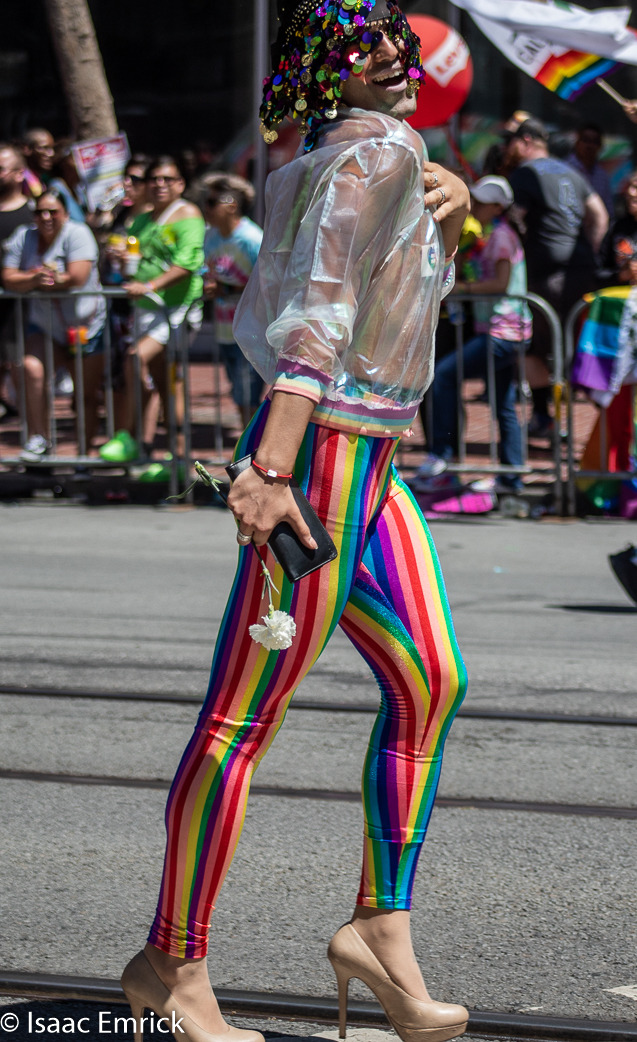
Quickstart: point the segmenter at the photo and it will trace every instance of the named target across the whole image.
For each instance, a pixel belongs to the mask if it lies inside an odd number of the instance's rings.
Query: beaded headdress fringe
[[[420,43],[397,4],[390,0],[342,0],[338,3],[303,0],[298,5],[289,0],[280,9],[281,25],[277,39],[272,49],[273,73],[264,80],[264,95],[260,110],[262,135],[269,145],[279,137],[276,128],[286,116],[302,119],[298,131],[305,139],[304,148],[307,153],[315,147],[319,131],[336,117],[344,82],[350,75],[361,76],[368,55],[386,34],[397,46],[408,79],[407,92],[412,97],[423,81],[425,74],[420,59]],[[384,17],[367,21],[377,6]]]

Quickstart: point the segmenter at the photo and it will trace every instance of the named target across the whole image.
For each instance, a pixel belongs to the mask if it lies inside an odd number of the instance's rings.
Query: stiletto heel
[[[265,1042],[263,1037],[258,1031],[242,1030],[230,1026],[221,1034],[210,1033],[198,1026],[181,1007],[159,977],[142,950],[126,966],[121,979],[121,984],[135,1019],[135,1042],[143,1042],[142,1021],[144,1007],[155,1012],[157,1017],[164,1019],[169,1027],[160,1029],[163,1033],[172,1032],[176,1042]]]
[[[131,1009],[131,1013],[134,1020],[135,1027],[134,1032],[134,1042],[142,1042],[143,1038],[143,1033],[141,1024],[143,1015],[144,1007],[144,1003],[133,996],[130,997],[127,995]]]
[[[348,997],[349,975],[346,971],[343,973],[340,968],[333,964],[337,979],[338,991],[339,1015],[339,1039],[346,1039],[347,1011]]]
[[[328,957],[337,977],[339,998],[339,1036],[344,1039],[347,1011],[347,990],[349,979],[356,977],[365,983],[377,997],[391,1025],[403,1042],[445,1042],[462,1034],[467,1029],[468,1011],[460,1005],[415,999],[398,986],[391,978],[381,963],[351,924],[346,924],[333,937],[328,948]]]

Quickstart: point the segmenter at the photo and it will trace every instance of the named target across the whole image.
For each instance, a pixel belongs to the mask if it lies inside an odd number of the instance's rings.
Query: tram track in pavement
[[[510,801],[472,798],[436,797],[435,804],[438,808],[512,811],[572,816],[601,817],[628,820],[637,820],[637,807],[630,807],[525,801]],[[92,775],[21,770],[0,769],[0,780],[19,781],[92,787],[108,787],[167,791],[171,785],[170,781],[163,779],[128,778],[120,776]],[[251,785],[251,795],[258,796],[331,802],[360,803],[361,792],[342,790],[318,789]]]
[[[456,715],[460,718],[539,723],[553,723],[594,726],[637,727],[637,716],[598,714],[555,713],[538,711],[505,710],[500,708],[461,706]],[[50,698],[147,702],[192,705],[203,705],[202,697],[194,695],[180,695],[159,692],[82,690],[27,687],[15,685],[0,685],[0,695],[15,695]],[[334,701],[313,701],[293,698],[289,710],[360,714],[377,714],[378,704]]]
[[[546,1042],[637,1042],[637,1023],[542,1016],[523,1013],[504,1013],[470,1009],[467,1033],[488,1038],[539,1040]],[[338,1022],[338,1005],[336,997],[229,989],[214,987],[221,1011],[227,1015],[298,1021],[309,1023],[330,1024]],[[118,1005],[128,1002],[117,979],[89,978],[25,971],[9,971],[0,969],[0,994],[29,999],[68,1000]],[[381,1007],[375,1002],[350,999],[348,1003],[348,1025],[389,1029],[389,1025]]]

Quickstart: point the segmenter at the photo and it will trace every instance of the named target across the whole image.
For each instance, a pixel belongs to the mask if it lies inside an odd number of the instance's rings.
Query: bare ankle
[[[174,956],[148,943],[144,949],[144,954],[155,970],[167,986],[174,985],[179,979],[205,976],[208,980],[207,965],[207,958],[191,959]]]
[[[426,1001],[431,1001],[413,950],[410,929],[410,914],[408,910],[372,909],[358,905],[352,918],[352,925],[379,960],[394,982],[413,997]]]
[[[356,906],[351,922],[355,929],[363,936],[375,936],[379,938],[402,938],[410,942],[410,912],[406,910],[396,909],[369,908],[365,906]]]

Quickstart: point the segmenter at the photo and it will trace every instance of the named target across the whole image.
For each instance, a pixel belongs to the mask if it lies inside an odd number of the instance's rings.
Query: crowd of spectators
[[[29,130],[21,146],[0,145],[0,244],[2,248],[2,282],[6,292],[41,294],[27,301],[24,372],[28,435],[22,454],[26,462],[43,459],[50,449],[45,352],[46,331],[51,330],[56,371],[73,371],[77,354],[82,353],[86,447],[113,463],[129,462],[151,454],[160,409],[168,417],[166,347],[172,331],[186,326],[191,334],[202,324],[202,298],[213,300],[216,335],[237,406],[246,424],[259,403],[264,384],[233,342],[231,320],[258,253],[263,232],[247,215],[255,199],[251,184],[234,174],[206,173],[200,164],[211,158],[204,145],[180,157],[133,155],[124,169],[122,201],[112,210],[90,212],[86,191],[76,167],[70,139],[55,142],[48,130]],[[114,402],[117,434],[98,448],[92,444],[98,429],[98,414],[104,374],[104,328],[108,320],[114,347]],[[0,300],[1,377],[12,373],[17,384],[13,303]],[[114,301],[109,318],[103,297],[90,294],[102,286],[124,287],[128,298]],[[183,418],[183,387],[178,375],[174,386],[177,427]],[[136,368],[140,377],[142,405],[141,443],[138,437]],[[46,300],[46,291],[82,290],[82,296]]]
[[[573,146],[561,158],[551,153],[547,128],[528,112],[517,112],[505,125],[501,140],[487,152],[482,178],[472,187],[472,214],[467,218],[456,261],[456,294],[473,295],[488,293],[520,294],[530,290],[550,303],[563,323],[574,304],[586,294],[597,289],[631,281],[631,259],[637,259],[637,170],[626,184],[622,206],[625,213],[617,218],[609,177],[599,161],[604,139],[600,128],[589,123],[580,128]],[[465,377],[487,377],[487,340],[491,343],[495,376],[495,406],[500,429],[500,462],[515,467],[523,462],[514,391],[519,374],[519,351],[525,352],[524,369],[533,399],[533,412],[527,429],[530,437],[549,437],[553,430],[551,375],[552,334],[547,320],[536,310],[532,322],[527,309],[519,311],[517,323],[512,322],[510,304],[508,320],[502,321],[503,303],[491,307],[491,316],[485,313],[485,305],[476,302],[466,323],[462,362]],[[454,338],[445,338],[443,320],[440,352],[433,385],[433,427],[430,451],[417,476],[417,488],[430,491],[444,473],[446,462],[456,454],[458,432]],[[496,482],[504,490],[519,487],[519,477],[504,474]],[[453,294],[446,310],[454,315]]]
[[[209,170],[212,154],[205,143],[176,157],[133,155],[124,170],[124,197],[114,209],[91,213],[69,139],[55,140],[47,130],[35,127],[19,145],[0,144],[0,243],[4,248],[3,283],[7,291],[82,289],[86,294],[71,301],[56,301],[50,311],[56,366],[72,370],[76,353],[82,352],[87,446],[110,462],[127,462],[150,454],[161,407],[167,411],[165,350],[172,328],[196,330],[201,321],[201,300],[212,299],[215,334],[243,423],[247,423],[263,395],[263,382],[242,355],[232,337],[233,314],[257,257],[263,232],[249,217],[255,196],[251,184],[236,175]],[[637,172],[628,184],[618,219],[608,176],[598,160],[603,143],[601,129],[591,124],[582,126],[572,147],[559,158],[551,153],[546,127],[529,113],[517,112],[505,126],[501,141],[487,153],[482,177],[471,188],[473,204],[456,257],[456,294],[523,294],[528,289],[548,300],[563,321],[576,299],[600,286],[630,281],[637,249]],[[496,306],[475,302],[469,310],[463,354],[464,375],[484,377],[493,363],[501,462],[520,467],[522,447],[514,400],[521,352],[534,401],[529,435],[549,437],[553,423],[550,406],[551,333],[546,321],[519,302],[505,300]],[[49,311],[40,298],[28,303],[24,368],[29,438],[24,450],[25,459],[41,459],[50,449],[44,366],[44,334]],[[434,419],[427,458],[419,475],[423,481],[442,472],[457,448],[456,360],[452,349],[445,354],[444,319],[433,391]],[[102,299],[89,293],[101,285],[126,287],[128,299],[114,302],[109,320],[114,356],[115,437],[100,447],[95,446],[103,369],[105,307]],[[0,354],[2,381],[15,362],[14,307],[7,301],[0,301]],[[141,429],[136,415],[136,369],[140,374],[143,413]],[[520,487],[519,474],[503,475],[501,484],[514,491]],[[178,423],[184,406],[179,381],[175,400]]]

